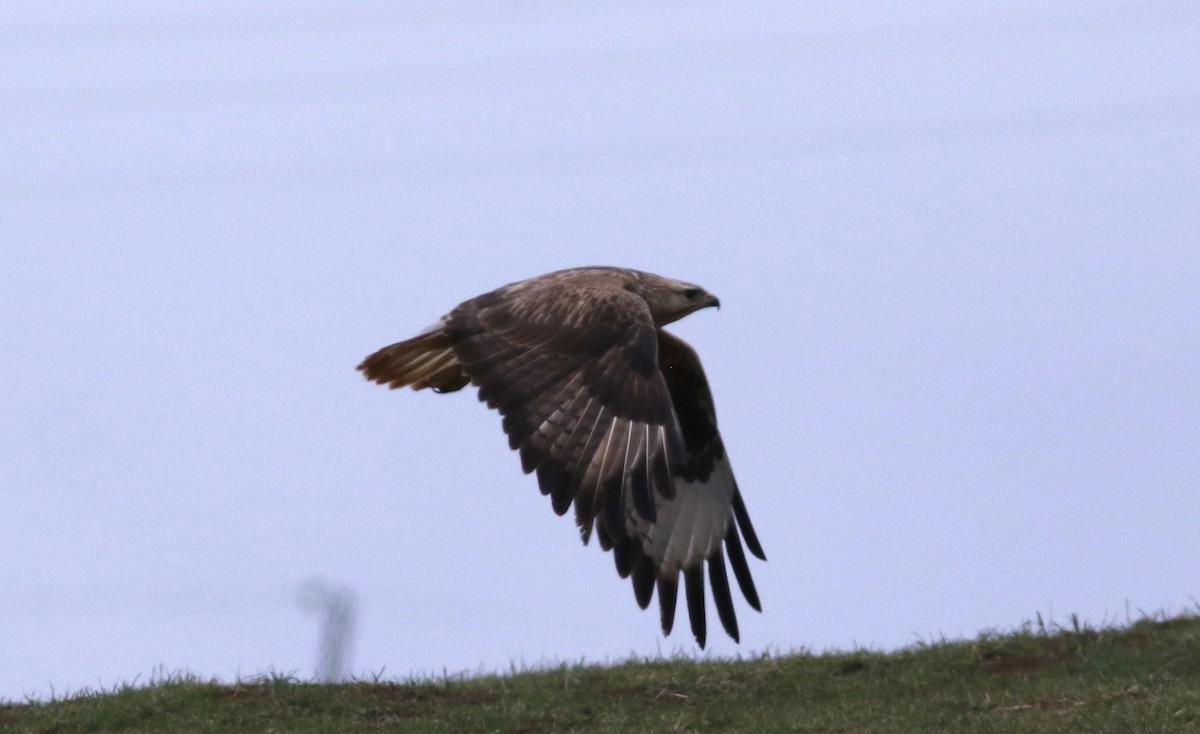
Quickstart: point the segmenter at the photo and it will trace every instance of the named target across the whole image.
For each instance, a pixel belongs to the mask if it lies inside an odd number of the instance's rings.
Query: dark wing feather
[[[751,523],[740,492],[735,490],[733,500],[734,513],[739,527],[751,552],[762,561],[767,559]]]
[[[661,627],[665,635],[669,635],[672,630],[677,604],[678,582],[678,573],[671,575],[658,575],[655,584],[659,595]]]
[[[703,565],[697,565],[683,569],[683,571],[690,626],[697,643],[702,648],[706,645],[706,618]]]
[[[757,611],[761,611],[761,604],[749,569],[738,532],[729,532],[726,538],[725,544],[728,557],[739,587],[748,604]]]
[[[739,640],[739,632],[730,588],[725,567],[725,561],[719,546],[712,556],[708,560],[709,578],[713,593],[714,603],[717,609],[719,618],[725,631],[735,642]]]

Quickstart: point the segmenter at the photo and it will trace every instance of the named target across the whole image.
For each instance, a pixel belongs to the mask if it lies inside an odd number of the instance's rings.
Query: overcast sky
[[[313,675],[318,623],[296,603],[299,586],[313,576],[352,588],[359,606],[352,673],[452,673],[696,650],[684,623],[667,639],[598,547],[582,547],[571,519],[556,517],[501,435],[500,421],[470,394],[394,393],[365,382],[353,368],[367,352],[411,335],[463,300],[510,281],[573,265],[612,263],[701,283],[723,302],[672,327],[699,350],[712,384],[724,439],[769,562],[752,562],[764,613],[739,605],[740,647],[711,625],[708,655],[904,644],[1016,626],[1038,614],[1104,624],[1150,612],[1196,610],[1200,574],[1200,6],[1193,2],[656,3],[276,2],[5,3],[0,21],[0,699],[146,680],[157,669],[233,679],[270,670]]]

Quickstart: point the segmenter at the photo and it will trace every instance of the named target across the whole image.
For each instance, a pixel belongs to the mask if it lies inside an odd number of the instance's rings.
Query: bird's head
[[[642,283],[641,294],[649,306],[656,325],[660,327],[675,321],[697,310],[708,307],[719,307],[720,303],[717,297],[698,286],[686,282],[654,275],[652,278]]]

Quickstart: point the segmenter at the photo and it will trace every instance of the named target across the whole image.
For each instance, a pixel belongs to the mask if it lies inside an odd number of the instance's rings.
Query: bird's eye
[[[698,288],[692,287],[693,288],[688,288],[683,291],[683,295],[686,299],[691,300],[698,298],[702,294],[702,290]]]

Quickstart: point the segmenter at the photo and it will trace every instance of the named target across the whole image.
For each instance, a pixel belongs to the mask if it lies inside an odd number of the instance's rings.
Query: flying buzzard
[[[725,631],[737,642],[739,633],[725,565],[726,556],[749,606],[761,610],[741,540],[757,558],[766,560],[733,477],[717,427],[712,396],[695,350],[661,328],[701,308],[720,305],[717,298],[695,285],[635,270],[606,267],[587,267],[559,271],[504,286],[462,303],[421,334],[371,353],[358,367],[368,379],[387,386],[453,392],[471,383],[479,388],[479,399],[500,412],[511,449],[518,450],[525,473],[536,471],[541,492],[550,496],[554,511],[561,516],[574,503],[576,521],[585,545],[594,529],[603,550],[612,550],[619,576],[631,577],[637,603],[645,609],[657,586],[663,634],[669,634],[674,622],[679,576],[683,574],[691,628],[701,649],[706,641],[704,562],[718,614]]]

